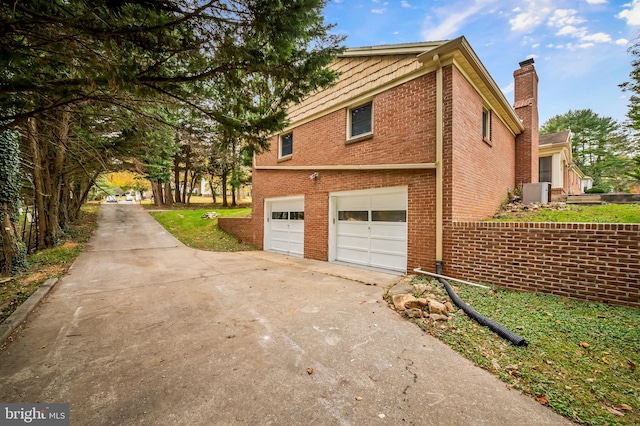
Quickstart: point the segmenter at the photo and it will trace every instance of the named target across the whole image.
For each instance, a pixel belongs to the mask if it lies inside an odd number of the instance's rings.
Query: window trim
[[[370,99],[363,102],[360,102],[351,106],[347,108],[347,127],[346,131],[347,139],[346,137],[347,143],[352,143],[372,138],[374,133],[374,113],[375,109],[373,99]],[[367,105],[371,105],[371,109],[370,122],[371,130],[365,133],[359,134],[355,136],[352,135],[352,111],[355,109],[366,106]]]
[[[289,159],[292,157],[293,151],[293,131],[292,131],[278,135],[278,159]],[[282,142],[284,137],[291,135],[291,153],[284,155],[283,156],[282,150],[283,146]]]
[[[483,141],[487,143],[488,145],[492,146],[492,130],[491,126],[492,116],[492,111],[488,107],[484,106],[482,108],[482,137]]]

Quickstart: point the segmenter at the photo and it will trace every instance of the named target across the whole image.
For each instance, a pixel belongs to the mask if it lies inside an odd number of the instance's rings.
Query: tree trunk
[[[232,185],[232,192],[231,190],[232,196],[232,206],[237,206],[236,199],[236,187],[235,189]]]
[[[40,150],[38,144],[38,135],[37,120],[34,116],[28,119],[28,139],[32,157],[33,169],[32,173],[34,189],[34,202],[38,213],[36,214],[37,222],[37,241],[47,246],[46,241],[47,226],[46,221],[44,194],[44,185],[41,165],[42,163]]]
[[[172,206],[173,204],[173,200],[170,182],[166,182],[165,184],[164,182],[164,204],[167,206]]]
[[[0,232],[0,241],[2,245],[3,261],[0,265],[0,274],[9,276],[23,269],[25,265],[24,252],[20,237],[15,227],[15,223],[11,219],[13,209],[13,205],[9,203],[2,203],[0,206],[1,227]]]
[[[161,183],[156,181],[152,181],[151,183],[153,196],[154,198],[154,205],[158,207],[163,206],[164,204],[163,199],[163,195]]]
[[[222,184],[222,206],[224,207],[228,207],[227,194],[227,178],[228,172],[224,171],[221,176]]]
[[[178,153],[176,153],[174,157],[174,173],[175,195],[175,200],[177,203],[182,202],[180,191],[181,182],[180,181],[180,173],[181,169],[179,166],[180,157]]]
[[[217,202],[216,197],[215,190],[213,182],[213,180],[210,180],[208,181],[210,186],[212,196],[213,204],[214,204]]]

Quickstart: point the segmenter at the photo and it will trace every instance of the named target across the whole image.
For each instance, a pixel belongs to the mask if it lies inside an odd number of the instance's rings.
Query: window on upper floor
[[[482,113],[482,136],[484,141],[489,142],[491,141],[491,111],[487,108],[483,106]]]
[[[283,158],[290,157],[293,151],[293,132],[291,132],[280,136],[279,141],[279,158]]]
[[[373,134],[373,125],[372,121],[373,115],[373,104],[371,101],[367,103],[362,104],[348,110],[348,139],[353,139]]]

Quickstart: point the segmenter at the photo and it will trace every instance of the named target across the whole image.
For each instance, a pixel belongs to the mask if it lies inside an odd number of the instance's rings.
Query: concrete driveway
[[[571,423],[504,384],[397,315],[382,301],[383,289],[400,277],[264,252],[212,253],[192,250],[179,243],[137,205],[102,205],[98,229],[88,248],[0,354],[0,402],[69,402],[72,425],[395,425],[555,425]]]

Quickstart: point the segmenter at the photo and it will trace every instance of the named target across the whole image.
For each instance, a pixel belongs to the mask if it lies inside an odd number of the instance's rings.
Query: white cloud
[[[600,32],[594,34],[588,35],[581,37],[581,41],[585,42],[604,43],[610,43],[612,40],[611,36],[605,33]]]
[[[562,27],[570,25],[573,26],[585,22],[584,19],[577,16],[577,11],[574,9],[557,9],[549,19],[547,25],[555,27]]]
[[[573,26],[569,25],[570,26],[565,26],[559,29],[556,33],[556,35],[561,36],[583,37],[587,35],[587,30],[585,27],[577,28]]]
[[[583,48],[584,49],[589,48],[595,46],[595,44],[593,43],[582,43],[578,45],[579,48]]]
[[[617,18],[626,20],[628,25],[636,26],[640,24],[640,0],[633,0],[634,2],[625,4],[624,7],[629,8],[624,10],[617,15],[616,16]]]
[[[385,14],[383,13],[387,10],[383,8],[380,9],[372,9],[371,12],[375,14]]]
[[[587,3],[590,4],[604,4],[608,3],[608,0],[587,0]]]
[[[513,92],[514,90],[514,82],[512,81],[505,87],[501,88],[501,90],[503,93],[503,94],[507,95]]]
[[[518,14],[508,21],[510,22],[512,31],[529,31],[543,23],[546,18],[553,11],[553,1],[549,0],[525,0],[528,4],[526,10],[519,7],[512,10]]]
[[[627,46],[629,42],[629,40],[624,38],[622,38],[617,40],[616,39],[615,44],[618,45],[623,46]]]
[[[402,2],[401,0],[401,6],[404,8],[412,8],[411,4],[407,1],[403,0]]]
[[[436,27],[431,26],[431,17],[427,17],[423,26],[422,36],[424,40],[441,40],[446,39],[455,34],[474,16],[481,11],[490,12],[485,8],[488,4],[493,2],[493,0],[473,0],[473,4],[465,4],[457,3],[451,6],[444,7],[440,8],[435,11],[438,17],[444,17]]]

